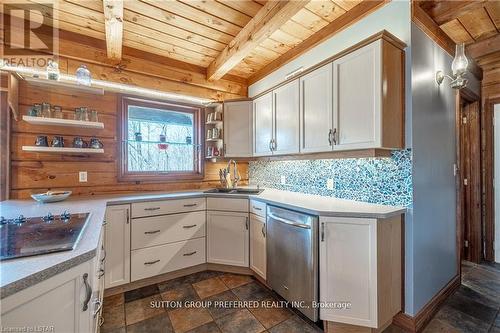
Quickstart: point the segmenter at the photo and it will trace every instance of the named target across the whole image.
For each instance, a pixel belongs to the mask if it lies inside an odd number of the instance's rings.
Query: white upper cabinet
[[[229,101],[224,103],[224,132],[225,154],[226,157],[248,157],[252,156],[252,101]]]
[[[274,101],[274,119],[275,128],[273,144],[273,154],[294,154],[299,153],[299,84],[299,80],[295,80],[287,84],[278,88],[273,91]]]
[[[253,137],[254,147],[253,152],[254,156],[264,156],[272,154],[273,124],[273,106],[272,93],[270,92],[253,101],[253,131],[254,135]]]
[[[304,153],[323,152],[333,150],[332,136],[333,124],[332,99],[333,90],[332,87],[332,64],[329,63],[300,78],[300,151]]]
[[[381,38],[352,51],[303,75],[298,79],[276,88],[253,101],[253,128],[254,156],[264,156],[366,149],[373,149],[373,155],[379,154],[381,149],[404,149],[404,44],[393,37],[386,34]]]
[[[382,90],[381,69],[381,41],[377,41],[353,52],[333,62],[333,101],[335,141],[335,150],[342,150],[370,148],[381,147],[381,94]]]

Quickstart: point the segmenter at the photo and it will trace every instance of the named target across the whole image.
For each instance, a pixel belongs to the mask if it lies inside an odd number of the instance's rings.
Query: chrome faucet
[[[228,163],[226,168],[228,176],[229,176],[230,184],[228,184],[228,187],[236,188],[241,178],[239,172],[238,173],[237,163],[235,160],[231,159]],[[231,181],[231,178],[231,164],[233,164],[233,177]]]

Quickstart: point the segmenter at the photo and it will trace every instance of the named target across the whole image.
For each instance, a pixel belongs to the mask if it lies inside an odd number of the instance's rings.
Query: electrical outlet
[[[87,182],[87,171],[80,171],[79,174],[79,182]]]
[[[284,185],[286,184],[286,177],[285,176],[281,176],[281,184]]]
[[[334,188],[334,183],[333,179],[329,178],[328,180],[327,178],[326,185],[327,189],[329,190],[333,190]]]

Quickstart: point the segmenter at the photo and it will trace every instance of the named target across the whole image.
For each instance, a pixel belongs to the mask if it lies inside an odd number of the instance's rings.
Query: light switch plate
[[[281,178],[281,184],[284,185],[286,184],[286,177],[282,175]]]
[[[87,182],[87,172],[85,171],[80,171],[79,174],[79,182]]]
[[[333,179],[329,178],[328,180],[327,178],[326,185],[327,189],[329,190],[333,190],[334,188],[334,183]]]

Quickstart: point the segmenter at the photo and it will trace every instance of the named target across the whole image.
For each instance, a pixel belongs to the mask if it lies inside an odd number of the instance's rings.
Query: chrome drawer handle
[[[161,208],[159,207],[152,207],[150,208],[146,208],[143,210],[148,211],[153,211],[158,210]]]
[[[158,260],[147,262],[144,263],[144,265],[152,265],[157,263],[161,261],[158,259]]]
[[[194,224],[192,225],[186,225],[182,227],[187,229],[191,228],[198,226],[196,225],[198,224]]]
[[[83,305],[82,311],[86,311],[88,308],[88,304],[90,301],[92,293],[92,288],[90,285],[88,281],[88,273],[84,273],[83,276],[83,280],[85,287],[86,291],[86,295]]]
[[[253,209],[258,211],[262,211],[262,208],[257,207],[253,206]]]
[[[184,207],[193,207],[198,205],[195,203],[193,204],[184,204]]]
[[[160,232],[162,230],[155,230],[153,231],[147,231],[143,233],[145,234],[155,234]]]
[[[193,255],[197,253],[197,251],[193,251],[193,252],[183,254],[183,256],[189,256]]]
[[[99,269],[98,279],[100,279],[104,276],[105,272],[105,270],[101,268],[102,269]]]
[[[266,233],[265,230],[266,226],[267,225],[263,224],[261,230],[262,234],[264,238],[266,237]]]

